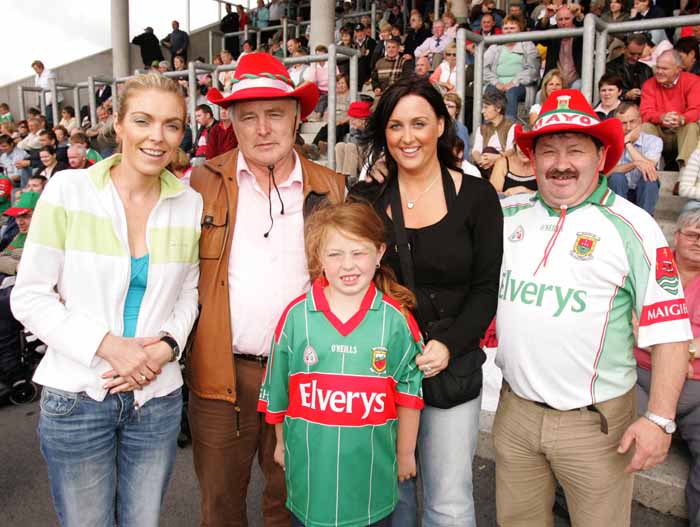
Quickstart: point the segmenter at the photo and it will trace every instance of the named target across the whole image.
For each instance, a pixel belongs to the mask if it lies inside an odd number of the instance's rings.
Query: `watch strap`
[[[178,343],[171,335],[165,334],[161,336],[160,341],[164,342],[170,346],[172,351],[172,356],[169,362],[174,362],[178,360],[180,355],[180,349]]]

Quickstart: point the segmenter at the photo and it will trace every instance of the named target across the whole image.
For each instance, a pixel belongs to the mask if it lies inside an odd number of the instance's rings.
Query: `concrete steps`
[[[673,246],[673,234],[675,230],[675,223],[682,208],[688,200],[672,194],[672,190],[679,177],[679,172],[660,171],[658,174],[661,183],[660,190],[659,199],[655,210],[654,217],[661,228],[668,241],[670,246]]]

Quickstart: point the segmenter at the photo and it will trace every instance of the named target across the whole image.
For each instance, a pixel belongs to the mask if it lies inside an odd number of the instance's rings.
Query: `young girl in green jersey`
[[[422,374],[415,364],[415,356],[423,350],[419,329],[409,310],[415,306],[415,297],[408,289],[398,284],[392,271],[380,264],[385,248],[383,223],[371,207],[357,202],[319,208],[307,221],[305,228],[305,246],[312,288],[288,306],[278,324],[260,397],[259,411],[265,412],[267,422],[276,424],[277,444],[274,460],[285,468],[288,497],[286,504],[293,514],[292,525],[315,527],[333,525],[350,527],[386,524],[397,503],[397,481],[412,478],[416,475],[415,449],[422,398]]]

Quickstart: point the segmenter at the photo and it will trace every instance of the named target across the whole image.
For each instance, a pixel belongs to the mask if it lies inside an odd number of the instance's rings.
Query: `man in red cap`
[[[348,132],[344,137],[340,137],[335,149],[337,171],[345,176],[348,180],[348,187],[351,187],[357,180],[361,163],[364,158],[361,145],[364,139],[364,134],[367,122],[371,114],[371,103],[368,101],[358,101],[350,103],[347,113],[349,119],[348,126]]]
[[[608,189],[605,174],[615,167],[624,149],[624,132],[618,119],[600,121],[579,90],[562,90],[554,92],[545,102],[531,132],[516,128],[515,142],[531,158],[539,189],[535,195],[520,195],[504,200],[504,250],[497,315],[498,353],[496,361],[502,370],[504,381],[493,430],[496,453],[496,495],[498,524],[502,526],[553,526],[552,509],[556,479],[563,486],[574,526],[629,527],[634,472],[651,468],[664,460],[675,428],[676,404],[687,372],[688,340],[692,338],[685,302],[673,256],[659,227],[650,215]],[[647,413],[635,420],[636,362],[632,351],[636,338],[638,346],[651,349],[654,375]],[[638,333],[633,335],[633,313],[638,320]]]
[[[274,463],[275,431],[257,413],[258,396],[275,326],[286,305],[307,289],[309,280],[304,253],[304,218],[319,201],[341,202],[344,198],[343,177],[298,155],[294,149],[295,132],[301,120],[312,112],[320,95],[315,85],[308,83],[295,88],[284,65],[267,53],[250,53],[239,60],[228,96],[213,88],[208,95],[210,101],[227,109],[239,147],[192,170],[191,186],[201,193],[204,201],[200,247],[199,322],[188,359],[189,411],[195,466],[201,489],[201,526],[246,526],[246,494],[255,453],[266,480],[262,507],[265,526],[288,526],[291,518],[284,506],[286,497],[283,469]]]

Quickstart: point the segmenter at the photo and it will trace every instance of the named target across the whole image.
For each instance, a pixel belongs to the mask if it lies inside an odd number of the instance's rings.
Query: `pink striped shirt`
[[[304,251],[303,220],[303,182],[301,165],[296,152],[294,167],[289,177],[278,186],[284,205],[284,215],[280,214],[281,204],[273,187],[271,195],[274,224],[267,238],[263,236],[270,227],[269,204],[266,188],[261,190],[255,177],[249,170],[243,155],[239,151],[236,176],[239,188],[236,217],[228,269],[230,313],[233,338],[233,352],[237,353],[268,356],[276,323],[286,306],[295,298],[308,289],[309,279]]]

